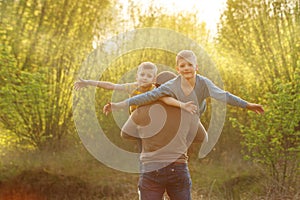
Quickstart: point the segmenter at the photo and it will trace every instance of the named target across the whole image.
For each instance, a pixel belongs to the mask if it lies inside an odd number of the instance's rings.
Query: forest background
[[[265,114],[260,116],[239,108],[227,106],[226,118],[220,139],[210,154],[202,159],[198,159],[199,145],[193,145],[190,150],[190,168],[193,181],[193,199],[300,199],[300,80],[300,19],[299,0],[227,0],[225,9],[221,15],[216,34],[212,35],[205,23],[198,20],[197,11],[173,13],[168,13],[165,8],[149,4],[149,9],[143,10],[137,1],[129,1],[126,10],[128,17],[124,18],[124,5],[118,1],[96,0],[61,1],[49,0],[2,0],[0,4],[0,35],[1,41],[0,52],[0,146],[0,199],[137,199],[137,186],[138,175],[122,172],[109,168],[89,154],[78,136],[73,117],[73,84],[79,78],[78,73],[86,59],[96,48],[101,49],[103,42],[112,37],[125,32],[143,28],[161,28],[179,33],[201,45],[213,61],[222,79],[224,89],[251,102],[261,103],[265,109]],[[166,51],[148,48],[141,48],[122,55],[115,59],[98,79],[117,83],[125,73],[136,68],[141,61],[149,61],[175,67],[175,55]],[[115,144],[122,148],[134,151],[134,144],[121,139],[119,135],[120,130],[112,116],[105,117],[101,112],[102,107],[111,100],[112,92],[97,88],[95,93],[97,117],[107,137]],[[208,99],[208,108],[201,120],[206,128],[209,126],[212,100]],[[113,55],[118,55],[119,48],[117,43],[113,48],[100,50]],[[201,65],[199,72],[209,76],[209,72],[201,71]]]

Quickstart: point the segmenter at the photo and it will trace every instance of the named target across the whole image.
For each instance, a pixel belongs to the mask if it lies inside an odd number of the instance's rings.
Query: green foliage
[[[219,68],[225,83],[225,89],[247,100],[264,104],[267,113],[261,118],[234,108],[228,109],[228,117],[234,121],[233,126],[226,120],[221,140],[215,148],[219,150],[214,159],[210,155],[208,159],[223,160],[226,165],[236,158],[230,150],[237,146],[242,137],[245,157],[260,163],[264,171],[270,174],[278,190],[293,192],[299,185],[299,118],[299,81],[299,3],[294,0],[278,1],[248,0],[228,0],[228,5],[220,23],[217,43],[218,55],[214,51],[215,47],[210,42],[210,36],[205,24],[197,21],[197,13],[164,14],[164,9],[151,7],[145,14],[130,1],[129,9],[130,19],[126,22],[112,6],[114,2],[99,0],[95,1],[83,0],[76,1],[26,0],[17,1],[0,1],[0,51],[0,97],[0,124],[1,132],[0,143],[6,145],[7,141],[17,142],[23,147],[37,147],[41,149],[49,142],[68,144],[63,138],[76,132],[72,120],[72,88],[77,71],[88,53],[92,52],[92,41],[97,46],[108,35],[116,34],[123,29],[151,27],[167,28],[180,33],[194,40],[213,56]],[[140,49],[126,54],[112,62],[99,79],[118,83],[135,81],[135,69],[142,61],[150,61],[160,64],[161,69],[165,66],[175,66],[175,57],[172,53],[153,49]],[[103,177],[107,172],[96,171],[99,166],[95,164],[92,174],[88,165],[92,159],[86,160],[87,154],[71,152],[64,155],[52,153],[44,156],[39,153],[31,159],[23,156],[25,166],[31,169],[33,165],[51,171],[78,174],[98,182],[97,174]],[[205,170],[197,163],[190,169],[194,169],[195,185],[204,185],[210,182],[207,188],[196,188],[196,193],[205,194],[209,198],[221,192],[222,183],[234,193],[238,190],[248,188],[240,183],[248,184],[248,177],[254,177],[236,173],[241,169],[228,170],[224,174],[224,166],[215,170],[210,165],[206,168],[212,175],[204,178],[200,177]],[[125,149],[135,150],[131,143],[125,143],[119,136],[120,130],[112,116],[106,117],[101,113],[103,105],[115,98],[127,98],[126,94],[122,94],[96,89],[96,113],[103,130],[113,142]],[[205,76],[213,72],[209,70],[199,72]],[[71,167],[78,164],[78,158],[82,160],[78,168]],[[205,116],[204,123],[208,124],[210,118]],[[252,195],[250,190],[245,192],[247,197]],[[202,65],[207,65],[206,61],[200,60]],[[126,120],[127,116],[123,115],[121,120]],[[108,178],[103,181],[108,182],[112,180]],[[215,183],[219,186],[214,191]],[[58,162],[62,166],[55,166]],[[62,161],[61,157],[68,158]]]
[[[24,144],[30,144],[36,147],[41,148],[52,140],[58,140],[70,133],[74,132],[74,127],[72,120],[72,94],[74,77],[83,60],[92,47],[93,33],[97,28],[97,23],[102,20],[109,22],[112,18],[110,11],[104,15],[100,12],[109,8],[109,1],[88,1],[84,0],[76,1],[60,1],[42,0],[38,1],[28,0],[21,0],[19,1],[1,1],[0,5],[1,13],[1,27],[0,31],[1,45],[1,57],[0,61],[1,69],[0,79],[1,95],[0,109],[1,109],[0,119],[4,127],[17,135]]]
[[[258,0],[254,1],[230,0],[227,3],[227,9],[223,14],[221,22],[219,26],[219,42],[225,47],[230,49],[232,55],[241,57],[245,63],[255,74],[260,86],[266,86],[270,91],[276,78],[280,77],[285,80],[289,81],[293,81],[295,71],[299,64],[297,61],[299,57],[299,33],[299,2],[294,0],[280,1],[275,0],[269,1]]]
[[[226,68],[223,69],[229,88],[236,89],[240,92],[245,99],[259,103],[265,107],[266,111],[265,116],[259,117],[253,113],[246,115],[240,115],[230,119],[243,132],[243,139],[242,144],[245,148],[244,153],[245,157],[259,163],[272,178],[266,190],[283,194],[294,192],[299,185],[299,167],[300,159],[299,148],[300,144],[299,135],[300,111],[299,92],[299,33],[299,2],[295,1],[264,1],[260,0],[252,1],[227,1],[227,9],[223,14],[221,22],[219,26],[219,35],[218,39],[219,49],[224,50],[225,60],[229,54],[232,59],[232,65],[224,63]],[[227,76],[229,71],[234,74],[235,79],[231,79]],[[239,88],[242,84],[243,89]]]
[[[184,12],[176,13],[167,13],[164,8],[158,7],[154,7],[153,5],[148,8],[148,10],[145,14],[141,14],[141,10],[137,9],[132,9],[132,11],[129,11],[134,18],[138,18],[137,22],[135,23],[135,27],[138,28],[152,27],[155,28],[163,28],[175,31],[182,34],[198,43],[200,45],[204,46],[205,49],[208,50],[210,41],[210,33],[206,26],[206,22],[200,22],[199,20],[197,11]],[[179,41],[173,41],[176,42],[181,42]]]
[[[273,177],[281,190],[289,190],[292,188],[296,189],[298,183],[298,179],[300,175],[298,170],[300,166],[300,131],[299,127],[300,123],[300,88],[298,82],[290,83],[283,83],[279,80],[274,83],[274,89],[276,93],[267,92],[264,96],[265,101],[267,104],[267,110],[265,116],[258,120],[257,121],[253,115],[250,116],[251,123],[250,127],[243,127],[244,137],[243,145],[247,147],[247,156],[257,162],[267,166],[268,171],[272,177]],[[295,81],[300,81],[299,76]]]
[[[41,143],[47,140],[47,137],[51,137],[53,135],[45,135],[43,131],[45,125],[43,122],[43,118],[45,118],[47,94],[45,91],[45,83],[44,85],[45,77],[43,74],[37,72],[33,73],[29,73],[24,71],[22,71],[17,74],[17,78],[14,79],[10,77],[8,77],[10,81],[6,81],[5,87],[3,86],[0,94],[3,97],[0,106],[2,111],[1,120],[4,124],[6,128],[16,134],[24,140],[30,141],[31,145],[36,145]]]

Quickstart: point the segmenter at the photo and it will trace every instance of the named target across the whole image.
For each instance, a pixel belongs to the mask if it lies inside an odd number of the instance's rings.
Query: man
[[[141,169],[141,173],[138,186],[141,200],[161,200],[165,191],[166,191],[171,200],[191,200],[191,179],[188,168],[187,161],[188,161],[187,150],[192,142],[202,142],[207,133],[199,120],[199,117],[183,110],[179,108],[167,105],[159,101],[154,102],[154,103],[138,107],[132,114],[122,128],[121,137],[129,139],[141,139],[142,143],[142,151],[140,157]],[[161,84],[177,75],[169,72],[162,72],[157,77],[157,83]]]

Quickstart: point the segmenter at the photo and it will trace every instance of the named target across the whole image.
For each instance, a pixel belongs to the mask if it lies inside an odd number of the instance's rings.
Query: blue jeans
[[[154,171],[142,173],[139,180],[139,186],[138,184],[139,190],[140,200],[162,200],[163,195],[165,191],[166,191],[171,200],[191,200],[191,188],[192,184],[190,175],[187,164],[183,163],[171,163],[170,165]]]

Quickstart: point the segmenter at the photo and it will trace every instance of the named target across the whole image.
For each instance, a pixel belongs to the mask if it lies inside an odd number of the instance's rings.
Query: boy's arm
[[[252,111],[258,114],[262,114],[264,113],[264,109],[263,109],[262,105],[253,103],[250,103],[248,102],[246,107],[247,109]]]
[[[101,81],[97,81],[97,85],[96,86],[104,89],[113,90],[125,90],[125,86],[122,84],[116,84],[111,82]]]
[[[165,87],[161,86],[160,87],[150,91],[132,97],[123,101],[115,103],[111,102],[107,104],[103,107],[103,113],[105,113],[107,115],[114,110],[124,109],[127,108],[132,105],[143,105],[157,100],[161,97],[166,96],[172,96],[172,92],[170,88],[169,87]]]
[[[126,101],[129,106],[134,105],[138,105],[136,106],[143,105],[144,105],[155,101],[164,96],[174,96],[170,88],[170,87],[163,85],[159,87],[145,93],[140,94],[132,97],[126,100]]]
[[[248,102],[228,92],[223,90],[215,85],[212,81],[206,78],[205,79],[205,83],[207,87],[207,91],[206,89],[205,93],[209,94],[205,96],[208,96],[212,97],[215,99],[219,101],[221,101],[233,106],[241,107],[242,108],[246,108],[247,103]]]
[[[79,81],[75,82],[74,86],[75,90],[78,90],[85,87],[89,86],[93,86],[102,88],[110,90],[125,90],[125,86],[122,84],[115,84],[111,82],[101,81],[90,80],[86,80],[79,78]]]
[[[126,100],[119,102],[115,103],[111,102],[106,104],[103,108],[103,112],[106,116],[107,115],[114,110],[125,109],[125,108],[129,109],[129,106],[127,100]]]
[[[196,113],[197,109],[197,106],[193,103],[195,102],[191,101],[185,103],[178,100],[172,97],[166,96],[160,98],[158,99],[168,105],[181,108],[192,114]]]
[[[258,114],[263,114],[264,112],[262,105],[251,103],[248,102],[242,99],[241,98],[230,93],[221,89],[218,87],[208,79],[205,80],[209,95],[217,100],[225,102],[230,105],[239,107],[243,108],[247,108],[247,109],[257,113]]]

